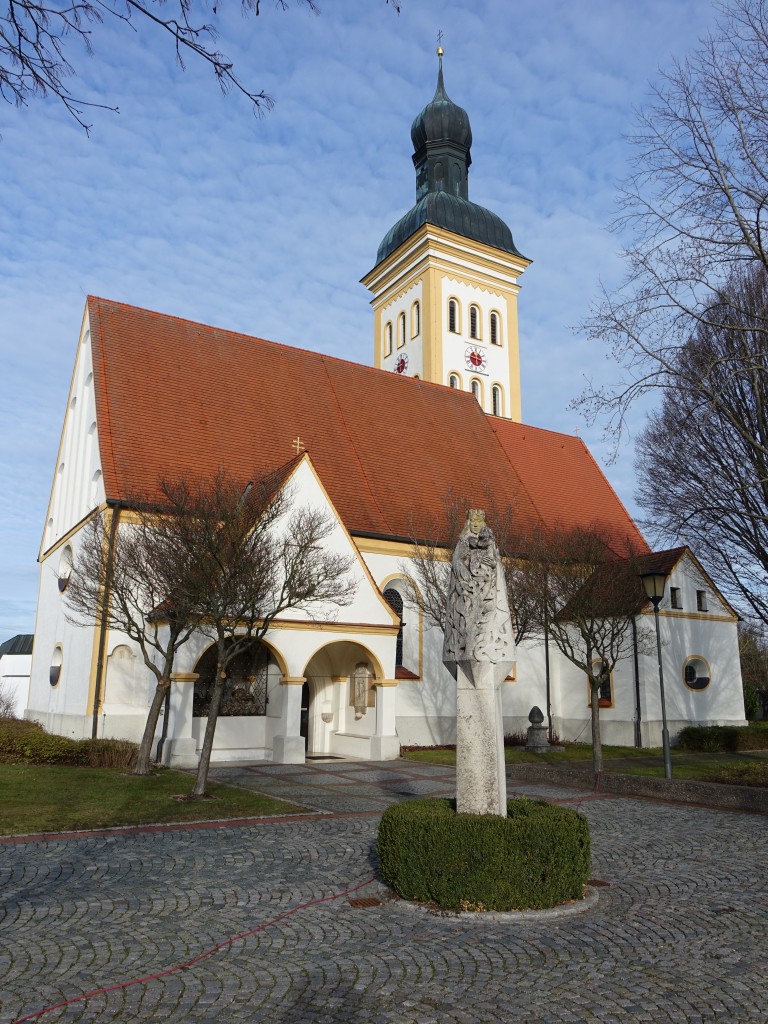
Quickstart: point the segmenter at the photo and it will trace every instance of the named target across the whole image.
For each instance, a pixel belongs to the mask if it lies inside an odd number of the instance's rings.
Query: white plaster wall
[[[79,342],[62,433],[58,462],[55,469],[47,520],[45,525],[42,549],[46,550],[83,519],[86,514],[105,500],[105,491],[100,461],[93,380],[93,372],[90,330],[86,316]]]
[[[709,617],[661,616],[668,719],[673,736],[685,724],[700,722],[744,722],[736,622],[717,620],[729,614],[690,559],[676,569],[669,583],[682,589],[684,608],[695,607],[696,589],[707,589]],[[396,697],[398,736],[404,745],[455,742],[455,682],[442,664],[442,631],[433,627],[424,628],[422,680],[399,682]],[[550,643],[550,681],[553,724],[561,739],[591,741],[589,694],[586,676]],[[517,649],[516,681],[503,684],[502,695],[506,733],[527,730],[529,710],[536,704],[546,716],[546,664],[543,644],[524,641]],[[601,733],[604,742],[633,745],[635,734],[635,685],[634,662],[631,656],[617,664],[613,676],[613,707],[600,709]],[[644,744],[660,743],[660,707],[657,664],[654,654],[640,658],[640,709]],[[689,655],[703,656],[711,666],[712,682],[706,691],[691,691],[682,681],[682,666]],[[380,553],[366,553],[364,558],[378,583],[409,568],[407,559]],[[639,618],[638,632],[653,628],[653,616],[645,615]],[[663,609],[669,610],[669,585]]]
[[[442,281],[443,317],[444,328],[443,341],[443,369],[445,377],[443,383],[448,384],[450,373],[457,372],[460,378],[463,390],[470,391],[470,381],[475,376],[483,383],[482,408],[489,413],[493,412],[491,390],[493,384],[501,385],[503,396],[503,415],[510,416],[510,394],[508,332],[509,326],[506,320],[506,301],[501,295],[477,286],[471,286],[454,279],[444,277]],[[469,346],[477,346],[485,353],[487,363],[483,370],[469,369],[466,364],[466,351]],[[461,312],[458,334],[448,332],[448,301],[452,296],[460,302]],[[470,339],[469,306],[476,303],[480,310],[480,340]],[[502,345],[490,345],[490,314],[493,310],[499,313]]]
[[[68,719],[62,735],[90,736],[91,726],[88,695],[95,630],[92,625],[76,626],[65,618],[64,598],[58,587],[60,551],[56,550],[42,560],[40,568],[40,583],[28,707],[25,715],[41,721],[53,732],[60,732],[55,723],[64,715]],[[61,644],[63,652],[62,669],[58,684],[51,687],[49,672],[55,644]],[[69,539],[76,559],[83,532],[79,531]],[[71,715],[78,721],[69,721]]]
[[[11,712],[14,717],[21,718],[26,707],[27,703],[31,671],[32,655],[6,654],[0,657],[0,692],[12,699],[12,705]]]
[[[386,323],[391,321],[393,329],[393,342],[391,355],[384,356],[382,365],[384,369],[393,371],[399,355],[406,354],[408,358],[408,366],[404,376],[424,378],[423,355],[424,311],[422,296],[422,284],[419,279],[407,291],[384,307],[381,312],[382,331],[386,332]],[[421,322],[419,334],[415,338],[411,338],[411,309],[415,300],[419,302],[421,310]],[[398,349],[398,319],[401,312],[406,313],[406,344]],[[386,351],[385,339],[382,339],[382,352]]]

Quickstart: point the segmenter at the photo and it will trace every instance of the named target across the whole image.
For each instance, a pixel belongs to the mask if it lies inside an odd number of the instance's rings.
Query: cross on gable
[[[305,447],[299,436],[296,437],[292,443],[297,455],[304,451]]]

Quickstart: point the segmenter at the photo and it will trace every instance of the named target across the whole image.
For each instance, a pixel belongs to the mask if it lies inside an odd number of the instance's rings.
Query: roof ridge
[[[331,359],[337,362],[360,369],[390,375],[389,371],[363,363],[328,353],[320,352],[305,347],[245,333],[234,329],[222,327],[200,321],[161,312],[132,304],[90,295],[87,301],[112,305],[145,314],[165,320],[172,320],[184,324],[222,334],[229,335],[245,340],[278,347],[293,352],[299,352],[317,359]],[[428,380],[421,383],[432,384]]]

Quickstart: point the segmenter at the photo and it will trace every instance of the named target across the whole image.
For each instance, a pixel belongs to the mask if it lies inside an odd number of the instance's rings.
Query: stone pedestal
[[[525,749],[529,752],[544,752],[549,750],[549,745],[547,733],[547,727],[543,725],[544,717],[540,709],[534,705],[529,715],[529,722],[531,723],[527,731],[527,741]]]
[[[457,740],[456,773],[457,812],[462,813],[505,815],[507,802],[503,737],[503,722],[500,687],[494,682],[498,667],[491,664],[476,665],[468,673],[461,665],[457,665]]]

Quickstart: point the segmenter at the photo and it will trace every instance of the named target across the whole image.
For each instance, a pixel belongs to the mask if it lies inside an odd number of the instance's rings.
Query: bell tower
[[[379,246],[375,266],[361,281],[373,293],[375,367],[473,392],[486,412],[521,421],[520,373],[517,312],[518,278],[531,263],[515,247],[510,229],[496,214],[468,200],[468,180],[472,134],[467,111],[452,102],[445,91],[440,46],[436,94],[415,119],[411,128],[416,184],[416,203],[387,233]]]

